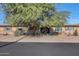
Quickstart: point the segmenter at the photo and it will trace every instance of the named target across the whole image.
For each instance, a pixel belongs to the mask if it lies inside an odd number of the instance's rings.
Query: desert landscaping
[[[62,36],[62,35],[57,35],[57,36],[49,36],[49,35],[43,35],[43,36],[11,36],[9,35],[9,36],[2,36],[2,35],[0,35],[0,42],[15,42],[16,40],[17,42],[53,42],[53,43],[79,43],[79,36]],[[22,37],[23,37],[23,38]],[[21,39],[22,38],[22,39]],[[20,40],[19,39],[20,39]]]

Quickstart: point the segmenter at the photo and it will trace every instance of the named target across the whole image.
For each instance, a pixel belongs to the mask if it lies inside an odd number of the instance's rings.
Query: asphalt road
[[[0,48],[0,56],[79,56],[79,43],[44,43],[30,42],[24,42],[26,43],[22,42],[19,42],[15,43],[1,47]]]

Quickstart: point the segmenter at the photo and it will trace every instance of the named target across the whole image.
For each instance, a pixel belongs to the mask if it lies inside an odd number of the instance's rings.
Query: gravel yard
[[[53,36],[46,35],[40,36],[26,36],[23,38],[22,37],[24,36],[10,36],[8,35],[9,36],[4,36],[0,35],[0,42],[13,42],[18,40],[20,41],[17,42],[60,42],[60,43],[64,42],[68,43],[66,42],[73,43],[79,43],[79,36],[61,36],[63,35]],[[19,39],[21,38],[23,39],[20,40]]]
[[[6,36],[0,35],[0,42],[13,42],[21,38],[23,36],[14,36],[8,35]]]

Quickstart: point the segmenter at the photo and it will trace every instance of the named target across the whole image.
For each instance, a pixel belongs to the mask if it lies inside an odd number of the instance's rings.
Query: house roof
[[[73,25],[63,25],[66,27],[79,27],[79,24],[75,24]]]
[[[0,27],[11,27],[11,25],[7,24],[1,24]]]
[[[0,27],[24,27],[22,26],[14,26],[7,24],[1,24]]]
[[[8,24],[2,24],[4,25],[0,25],[0,27],[23,27],[21,26],[12,26]],[[61,27],[79,27],[79,24],[76,24],[72,25],[65,25]],[[54,26],[53,26],[51,27],[56,27]]]

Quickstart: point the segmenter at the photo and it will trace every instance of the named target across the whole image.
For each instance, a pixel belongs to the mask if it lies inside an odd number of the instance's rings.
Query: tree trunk
[[[27,32],[28,32],[29,35],[33,35],[33,36],[41,34],[40,33],[40,29],[37,27],[29,27]]]

